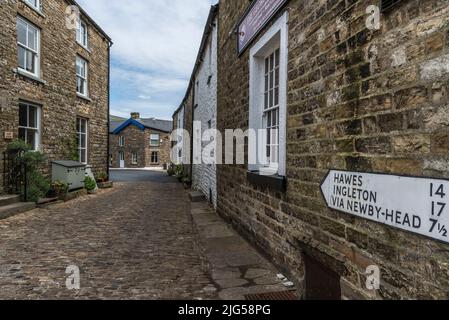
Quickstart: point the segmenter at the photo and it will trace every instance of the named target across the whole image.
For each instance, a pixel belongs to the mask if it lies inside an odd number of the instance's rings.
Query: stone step
[[[193,202],[199,202],[206,201],[206,198],[203,193],[202,193],[198,191],[193,191],[189,193],[189,197],[192,203]]]
[[[5,206],[16,203],[20,202],[20,196],[18,195],[0,195],[0,207]]]
[[[32,210],[36,208],[36,204],[34,203],[26,202],[28,203],[21,202],[19,203],[15,203],[0,207],[0,220],[4,219]]]

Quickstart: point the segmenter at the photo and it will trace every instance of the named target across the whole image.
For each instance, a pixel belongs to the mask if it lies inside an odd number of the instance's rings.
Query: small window
[[[133,165],[137,165],[138,161],[138,154],[134,152],[133,154],[132,152],[132,163]]]
[[[158,134],[151,134],[150,139],[150,146],[155,147],[159,147],[160,143],[160,135]]]
[[[119,136],[119,145],[120,147],[124,147],[125,145],[125,137],[123,136]]]
[[[24,103],[19,103],[19,139],[20,139],[30,145],[33,150],[37,151],[40,147],[40,116],[41,108],[35,105]]]
[[[25,0],[25,4],[26,3],[34,9],[40,12],[41,10],[41,0]]]
[[[77,55],[76,61],[76,65],[77,85],[77,93],[84,96],[88,97],[88,65],[87,61],[78,56]]]
[[[156,164],[159,163],[158,154],[158,152],[152,152],[151,155],[151,162],[152,164]]]
[[[86,48],[88,47],[88,29],[87,25],[83,20],[79,19],[77,19],[76,26],[76,41],[82,46]]]
[[[77,131],[77,141],[79,157],[78,161],[86,165],[87,161],[87,156],[88,134],[88,130],[87,132],[88,125],[88,121],[85,119],[81,118],[77,118],[77,125],[76,123]]]
[[[113,156],[114,155],[110,154],[110,166],[114,165],[113,164]]]
[[[36,77],[39,77],[40,67],[40,30],[36,27],[23,19],[19,18],[17,20],[17,33],[18,55],[18,66],[21,71],[24,71]]]

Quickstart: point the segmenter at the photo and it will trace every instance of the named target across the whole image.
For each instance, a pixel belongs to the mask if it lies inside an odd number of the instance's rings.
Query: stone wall
[[[420,236],[328,209],[320,193],[320,184],[330,169],[388,173],[449,178],[449,117],[448,86],[449,36],[448,29],[449,7],[447,1],[434,0],[422,1],[405,0],[389,12],[381,14],[381,30],[371,31],[366,28],[366,8],[380,1],[354,0],[303,1],[293,0],[287,3],[286,9],[289,13],[289,44],[287,122],[287,190],[284,194],[250,186],[246,176],[247,166],[218,166],[218,212],[262,250],[295,281],[301,293],[305,292],[304,254],[315,259],[339,275],[342,297],[348,299],[449,298],[449,245]],[[249,2],[221,0],[219,13],[218,90],[218,130],[248,128],[249,57],[248,50],[239,58],[236,53],[236,38],[232,31],[247,8]],[[366,268],[370,264],[381,268],[381,290],[369,291],[366,286]]]
[[[146,156],[145,147],[146,143],[144,131],[134,125],[130,125],[124,129],[118,134],[111,134],[110,142],[110,146],[112,157],[112,161],[111,168],[120,168],[119,156],[119,152],[124,152],[125,160],[125,168],[142,168],[146,167]],[[135,164],[132,163],[132,154],[137,152],[137,163]],[[119,146],[119,139],[122,135],[124,138],[125,142],[123,147]]]
[[[21,1],[2,1],[0,8],[0,19],[2,23],[0,31],[0,98],[4,101],[0,109],[0,151],[4,150],[9,142],[4,139],[4,132],[13,132],[15,139],[18,135],[19,100],[36,103],[42,107],[41,132],[41,142],[42,150],[48,158],[44,171],[48,173],[51,167],[50,162],[54,160],[68,159],[70,152],[67,142],[76,136],[75,126],[77,117],[85,117],[89,122],[88,159],[95,173],[107,172],[108,108],[108,97],[109,93],[108,74],[109,63],[108,58],[109,41],[87,20],[89,31],[89,52],[75,41],[75,30],[67,29],[65,12],[68,2],[61,0],[49,0],[43,2],[43,15],[39,14]],[[41,82],[18,74],[16,21],[18,14],[41,29]],[[75,62],[77,53],[89,62],[89,84],[90,100],[79,98],[76,93],[76,81]]]
[[[217,99],[217,28],[218,27],[214,27],[208,39],[208,44],[203,54],[202,61],[195,76],[195,98],[194,121],[200,121],[202,133],[209,129],[216,129]],[[217,202],[216,179],[216,166],[211,164],[193,164],[193,188],[202,191],[210,202],[216,207]],[[214,21],[215,26],[217,26],[218,21]],[[210,143],[203,143],[204,147]]]
[[[170,153],[171,147],[170,138],[170,134],[163,132],[149,129],[145,129],[145,142],[146,164],[147,167],[163,167],[170,163]],[[154,147],[150,146],[150,138],[151,134],[160,134],[160,144],[158,147]],[[158,163],[151,163],[151,156],[152,152],[158,152]]]
[[[117,134],[110,134],[110,156],[112,156],[111,168],[120,168],[119,155],[120,151],[124,152],[125,158],[125,168],[161,167],[170,162],[170,135],[171,134],[147,128],[143,130],[134,125],[130,125]],[[150,138],[151,134],[159,134],[162,141],[159,147],[150,147]],[[157,151],[159,155],[159,163],[151,163],[151,152]],[[119,147],[119,137],[123,136],[125,140],[125,147]],[[132,163],[132,153],[137,153],[137,164]]]

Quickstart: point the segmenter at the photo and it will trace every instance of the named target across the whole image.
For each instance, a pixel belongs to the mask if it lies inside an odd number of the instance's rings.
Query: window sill
[[[79,93],[77,93],[77,97],[87,101],[89,102],[93,102],[92,101],[88,96],[83,95]]]
[[[45,18],[45,16],[42,12],[42,11],[35,7],[34,7],[28,3],[26,1],[22,0],[23,5],[24,4],[35,12],[43,18]]]
[[[76,41],[79,46],[85,50],[90,54],[92,53],[91,49],[90,48],[85,46],[81,43],[78,41]]]
[[[39,83],[43,85],[46,85],[46,81],[43,80],[36,76],[32,74],[27,72],[20,69],[14,69],[13,72],[19,75],[27,78]]]
[[[282,192],[282,193],[286,192],[287,186],[287,181],[286,177],[282,177],[278,175],[274,175],[270,176],[262,175],[257,171],[248,171],[247,176],[248,182],[252,185],[258,187],[275,191]]]

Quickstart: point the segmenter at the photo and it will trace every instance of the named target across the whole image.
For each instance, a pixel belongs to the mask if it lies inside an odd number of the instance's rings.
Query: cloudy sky
[[[194,64],[211,4],[215,4],[218,0],[136,0],[125,3],[121,0],[79,0],[78,2],[89,15],[106,31],[113,41],[111,65],[111,113],[118,116],[129,117],[129,113],[135,111],[140,112],[142,117],[154,117],[169,120],[184,96]]]

